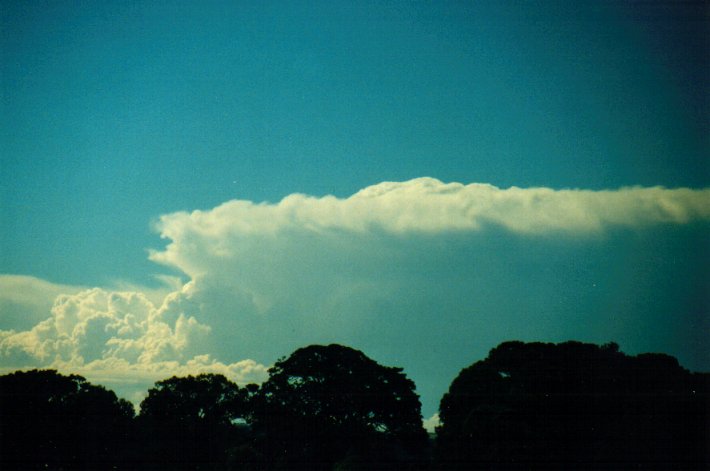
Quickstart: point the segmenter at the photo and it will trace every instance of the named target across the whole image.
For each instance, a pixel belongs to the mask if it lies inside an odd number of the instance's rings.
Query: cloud
[[[449,291],[449,296],[463,296],[439,285],[460,286],[456,273],[482,286],[499,277],[492,275],[500,270],[495,264],[485,268],[480,255],[469,253],[479,240],[488,241],[489,234],[505,234],[528,242],[558,235],[580,239],[617,226],[641,230],[652,225],[676,225],[710,219],[710,190],[647,188],[628,188],[607,191],[500,188],[484,184],[443,183],[429,177],[401,183],[390,182],[368,187],[345,199],[327,196],[320,198],[294,194],[275,204],[231,201],[209,210],[162,215],[156,228],[168,243],[163,251],[153,251],[149,258],[185,273],[193,282],[192,311],[200,321],[215,328],[211,334],[217,354],[274,356],[276,344],[262,342],[264,338],[278,338],[283,345],[281,353],[309,342],[342,338],[342,332],[364,330],[363,312],[383,309],[386,304],[403,305],[402,295],[412,298],[420,293]],[[493,300],[500,287],[490,294],[481,294]],[[436,272],[436,280],[426,272]]]
[[[426,419],[423,420],[423,425],[426,431],[430,433],[434,433],[436,428],[436,427],[440,425],[440,418],[438,413],[434,413],[430,418]]]
[[[362,350],[381,364],[405,367],[417,382],[430,411],[450,381],[464,361],[506,339],[561,341],[571,338],[595,342],[644,338],[657,350],[677,353],[666,346],[674,339],[686,347],[707,335],[697,328],[675,329],[673,337],[660,335],[674,325],[707,325],[690,317],[688,322],[657,316],[658,322],[646,322],[652,311],[702,312],[707,270],[699,269],[691,247],[700,239],[694,235],[677,250],[664,241],[637,243],[618,233],[604,241],[590,236],[618,227],[641,231],[652,226],[677,227],[710,220],[710,190],[633,188],[606,191],[499,188],[483,184],[462,185],[424,178],[401,183],[381,183],[344,198],[291,195],[276,204],[231,201],[209,210],[167,214],[160,218],[157,229],[168,244],[149,258],[183,273],[186,283],[170,277],[160,289],[146,289],[126,283],[119,286],[90,289],[55,285],[37,279],[8,276],[0,277],[0,306],[28,307],[31,313],[23,324],[0,310],[0,363],[4,370],[42,366],[85,375],[137,401],[153,381],[174,375],[219,372],[240,383],[263,381],[268,364],[306,344],[339,342]],[[673,256],[674,264],[658,268],[656,262]]]
[[[28,329],[47,317],[55,298],[61,294],[75,294],[87,288],[85,287],[64,285],[51,283],[31,276],[9,275],[0,275],[0,327],[7,329],[23,330]]]
[[[86,289],[75,294],[58,294],[51,308],[50,316],[25,331],[0,330],[0,357],[4,369],[50,367],[66,372],[78,373],[105,383],[118,383],[142,380],[140,385],[170,376],[212,372],[224,374],[231,379],[242,383],[264,381],[267,367],[247,359],[228,364],[213,359],[205,352],[209,349],[206,342],[212,327],[199,322],[185,310],[184,298],[189,298],[192,284],[188,283],[178,291],[166,296],[161,306],[155,306],[143,293],[108,291],[100,288]],[[8,296],[23,301],[28,296],[16,293]],[[34,283],[26,284],[30,293],[34,291]],[[54,292],[57,287],[50,288],[45,291]],[[45,282],[42,286],[51,286]]]
[[[240,200],[230,201],[208,211],[181,212],[165,215],[159,219],[158,229],[163,237],[174,242],[165,252],[154,252],[151,259],[172,265],[175,261],[173,248],[179,246],[183,252],[193,240],[211,240],[210,255],[215,257],[235,255],[234,248],[227,241],[239,237],[271,237],[290,232],[304,232],[312,234],[337,234],[340,230],[357,234],[379,232],[394,234],[420,233],[433,234],[451,231],[477,231],[487,226],[498,226],[514,233],[532,235],[555,233],[585,234],[616,226],[627,227],[641,227],[656,224],[677,224],[710,219],[710,189],[697,190],[635,187],[601,191],[581,190],[555,190],[548,188],[516,188],[501,189],[487,184],[444,183],[432,178],[421,178],[401,183],[387,182],[366,188],[345,199],[328,196],[319,198],[298,194],[289,195],[277,204],[256,203]],[[186,264],[184,271],[193,273],[192,267]]]

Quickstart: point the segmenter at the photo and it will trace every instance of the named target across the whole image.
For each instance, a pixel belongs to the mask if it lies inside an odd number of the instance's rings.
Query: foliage
[[[415,384],[405,376],[400,368],[382,366],[355,349],[338,345],[313,345],[295,351],[289,358],[278,361],[270,370],[269,380],[263,385],[255,413],[255,427],[262,436],[263,455],[274,461],[270,465],[291,468],[317,468],[331,469],[339,463],[342,469],[349,463],[371,468],[403,468],[421,459],[421,452],[426,444],[426,435],[422,427],[419,398],[415,393]]]
[[[0,415],[2,422],[0,429],[0,442],[2,446],[0,461],[2,469],[96,469],[121,468],[128,454],[127,441],[134,412],[131,404],[102,387],[90,384],[83,377],[74,375],[64,376],[53,370],[34,370],[26,372],[19,371],[0,377]]]
[[[265,384],[241,387],[218,374],[170,378],[156,383],[140,406],[140,415],[135,418],[131,404],[102,387],[89,384],[82,376],[64,376],[50,369],[0,375],[0,469],[221,469],[331,469],[335,470],[418,469],[430,466],[427,437],[422,427],[419,399],[413,382],[398,368],[382,366],[359,351],[341,345],[311,345],[275,363]],[[708,464],[708,406],[710,402],[710,374],[691,373],[681,367],[675,358],[660,353],[625,356],[614,343],[601,346],[572,342],[557,344],[506,342],[491,350],[487,358],[462,370],[441,400],[434,466],[445,469],[698,469]]]
[[[462,370],[442,399],[440,407],[441,426],[437,430],[438,456],[446,469],[576,469],[599,468],[628,469],[640,467],[647,469],[694,468],[704,461],[710,375],[692,374],[679,366],[675,358],[661,354],[647,354],[631,357],[620,352],[615,344],[600,346],[575,342],[556,344],[506,342],[491,350],[488,357]]]
[[[157,382],[140,405],[139,425],[141,433],[145,435],[146,448],[143,453],[144,464],[150,468],[169,469],[226,469],[230,449],[244,440],[247,430],[237,421],[247,415],[248,389],[241,389],[222,375],[214,374],[202,374],[197,376],[175,377]]]
[[[216,374],[203,374],[196,376],[174,377],[155,383],[154,387],[149,390],[146,398],[140,404],[140,416],[164,420],[174,420],[182,422],[192,422],[203,421],[212,424],[228,425],[242,416],[245,412],[246,392],[222,375]]]

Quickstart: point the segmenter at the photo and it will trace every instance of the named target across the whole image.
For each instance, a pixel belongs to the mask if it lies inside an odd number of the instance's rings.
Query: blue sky
[[[0,8],[0,273],[0,330],[6,331],[0,366],[54,365],[99,378],[119,389],[169,371],[224,367],[236,378],[255,378],[279,356],[312,341],[335,341],[358,347],[379,361],[403,366],[418,384],[428,417],[455,373],[506,339],[616,341],[630,353],[654,349],[677,355],[687,367],[710,370],[707,267],[709,111],[707,18],[701,3],[608,2],[49,2],[8,2]],[[490,194],[477,187],[445,187],[449,182],[493,184],[508,205],[475,206]],[[690,193],[621,193],[610,199],[601,190],[659,187],[689,189]],[[93,335],[85,323],[99,317],[114,336]],[[474,217],[456,201],[438,198],[450,191],[477,208]],[[381,196],[370,200],[348,198],[366,188]],[[401,182],[388,197],[380,182]],[[512,186],[530,190],[519,197],[506,190]],[[61,322],[84,327],[62,331]],[[128,330],[143,332],[128,342]],[[422,224],[407,223],[402,213]]]

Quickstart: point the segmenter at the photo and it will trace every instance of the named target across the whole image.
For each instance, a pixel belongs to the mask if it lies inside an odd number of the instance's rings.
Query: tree
[[[427,440],[422,424],[419,399],[415,392],[414,383],[405,376],[401,368],[381,366],[360,351],[334,344],[326,346],[314,345],[297,350],[289,358],[279,360],[269,371],[269,380],[262,385],[258,404],[255,410],[255,427],[262,437],[262,453],[273,461],[269,466],[310,469],[331,469],[335,466],[351,469],[359,466],[371,469],[391,467],[402,469],[420,459]]]
[[[105,469],[131,467],[125,461],[128,437],[134,412],[131,404],[102,387],[89,384],[85,378],[76,375],[64,376],[53,370],[34,370],[26,372],[19,371],[0,377],[0,442],[2,446],[0,461],[1,469]]]
[[[244,439],[247,434],[242,420],[247,414],[247,402],[251,388],[243,390],[220,374],[201,374],[197,376],[175,377],[157,382],[140,405],[139,421],[141,429],[146,435],[148,447],[144,454],[145,465],[150,468],[193,469],[226,469],[230,449]]]
[[[202,421],[217,425],[228,425],[241,418],[245,411],[246,392],[220,374],[201,374],[197,376],[175,377],[156,382],[154,387],[149,390],[147,397],[140,403],[140,417],[176,420],[187,423]]]
[[[563,469],[596,468],[692,469],[704,463],[710,374],[692,374],[679,366],[675,358],[662,354],[645,354],[631,357],[619,352],[617,344],[599,346],[574,342],[558,344],[506,342],[491,350],[486,359],[475,363],[460,372],[440,402],[441,425],[437,430],[437,454],[445,469]]]

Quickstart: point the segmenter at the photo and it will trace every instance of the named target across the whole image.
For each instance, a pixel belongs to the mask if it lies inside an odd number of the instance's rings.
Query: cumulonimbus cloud
[[[368,312],[397,311],[396,307],[417,292],[422,300],[459,298],[461,312],[474,311],[477,301],[461,291],[447,291],[447,270],[475,276],[472,261],[461,254],[439,250],[438,256],[424,260],[422,255],[436,247],[436,240],[459,234],[476,237],[479,232],[503,230],[524,237],[555,235],[582,237],[616,227],[639,229],[653,225],[710,221],[710,190],[648,188],[634,187],[606,191],[500,188],[485,184],[443,183],[429,177],[400,183],[382,183],[364,189],[347,198],[291,195],[274,204],[234,200],[207,211],[179,212],[161,216],[156,228],[168,243],[163,250],[151,252],[150,259],[181,271],[187,281],[166,280],[165,289],[152,292],[129,286],[121,290],[59,286],[31,279],[0,275],[0,306],[13,306],[12,317],[0,311],[0,368],[55,367],[114,385],[135,378],[152,381],[174,375],[217,371],[240,383],[264,380],[268,362],[308,343],[367,341],[369,333],[390,329],[386,316],[367,316]],[[34,306],[30,320],[17,321],[23,305]],[[415,274],[435,270],[438,276],[417,283]],[[32,304],[38,292],[46,294],[40,304]],[[486,270],[479,256],[475,270]],[[42,306],[49,311],[43,316],[36,310]]]

